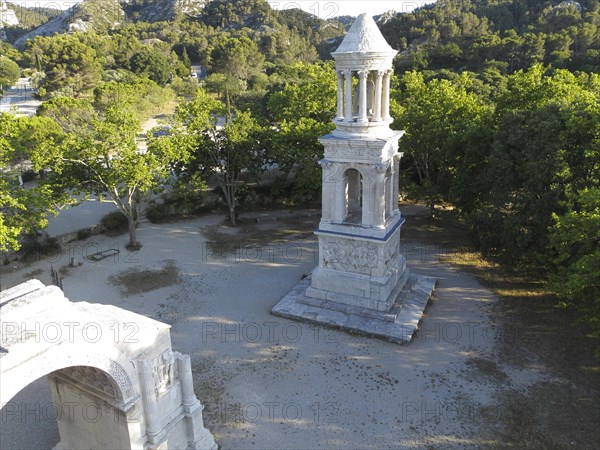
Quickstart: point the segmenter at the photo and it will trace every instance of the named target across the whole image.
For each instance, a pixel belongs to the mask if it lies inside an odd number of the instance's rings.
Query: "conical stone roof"
[[[349,30],[346,36],[337,50],[332,54],[349,53],[382,53],[380,54],[391,53],[396,54],[396,52],[387,42],[381,33],[373,18],[366,13],[362,13],[355,21]]]

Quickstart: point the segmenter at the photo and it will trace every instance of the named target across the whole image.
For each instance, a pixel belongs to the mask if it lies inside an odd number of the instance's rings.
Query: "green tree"
[[[561,215],[553,214],[554,223],[550,230],[550,240],[553,249],[556,253],[554,260],[556,271],[552,278],[551,286],[558,295],[564,306],[575,308],[590,326],[595,337],[600,337],[600,188],[596,186],[569,195],[566,203],[567,209],[565,213]],[[600,348],[597,353],[600,357]]]
[[[187,52],[187,49],[184,47],[182,52],[181,61],[183,64],[188,70],[189,71],[191,71],[191,62]]]
[[[6,113],[0,113],[0,165],[3,169],[0,173],[0,251],[18,250],[20,246],[19,237],[26,233],[33,233],[44,228],[48,224],[47,215],[56,213],[56,208],[67,201],[65,196],[58,195],[48,186],[42,184],[28,189],[23,189],[17,182],[17,176],[21,174],[22,170],[20,163],[31,159],[36,160],[36,153],[60,143],[62,136],[61,130],[52,120],[45,118],[18,118]]]
[[[227,109],[227,113],[230,117],[236,100],[245,90],[245,84],[243,81],[231,76],[220,73],[213,73],[207,77],[204,83],[207,91],[216,94],[225,101]]]
[[[490,153],[481,155],[480,175],[472,177],[479,190],[478,202],[469,219],[481,246],[484,250],[498,254],[512,264],[519,262],[543,267],[547,265],[549,252],[548,228],[552,222],[552,213],[562,214],[566,192],[578,191],[597,184],[600,165],[600,142],[598,135],[600,120],[600,78],[596,74],[576,76],[565,70],[558,70],[549,76],[542,67],[536,66],[527,71],[517,73],[509,77],[506,92],[498,97],[496,109],[496,128]]]
[[[139,75],[144,76],[154,81],[163,87],[170,79],[173,71],[171,61],[168,56],[157,48],[153,47],[143,47],[131,57],[130,67],[133,72]]]
[[[318,200],[321,186],[321,170],[317,162],[323,158],[323,148],[317,139],[331,132],[334,128],[332,121],[336,109],[337,83],[335,73],[329,64],[311,64],[299,63],[282,69],[272,76],[276,84],[267,104],[271,122],[277,123],[278,131],[274,136],[270,159],[277,163],[280,169],[286,176],[291,173],[295,174],[294,190],[297,196],[305,201],[313,201]]]
[[[101,82],[102,62],[95,49],[83,42],[86,38],[80,33],[60,34],[49,37],[36,36],[32,41],[28,41],[26,53],[33,66],[47,74],[41,83],[48,93],[61,90],[65,93],[75,96],[86,95]]]
[[[453,200],[451,194],[457,169],[463,163],[465,146],[472,135],[478,134],[488,119],[491,110],[475,94],[468,92],[467,87],[472,83],[466,74],[454,81],[434,79],[426,83],[422,74],[414,72],[406,73],[401,82],[403,89],[395,94],[397,108],[393,113],[396,125],[406,130],[406,135],[402,138],[401,145],[411,160],[410,171],[416,182],[414,186],[413,195],[426,201],[432,213],[436,202]]]
[[[210,68],[213,72],[217,72],[242,81],[246,83],[251,77],[262,69],[265,58],[260,52],[257,45],[247,37],[243,36],[239,38],[227,37],[223,39],[219,39],[210,52]]]
[[[2,92],[3,86],[11,86],[16,83],[19,78],[20,74],[20,70],[17,64],[13,61],[3,56],[0,56],[0,95]]]
[[[40,162],[52,169],[53,173],[48,182],[56,188],[88,196],[92,194],[100,196],[101,200],[113,202],[119,211],[127,216],[129,224],[129,248],[139,248],[136,232],[140,203],[145,195],[161,185],[161,181],[168,176],[171,165],[186,158],[185,152],[179,147],[164,145],[157,141],[144,152],[139,151],[136,144],[135,137],[140,130],[140,124],[134,115],[116,105],[108,106],[103,115],[96,116],[90,123],[90,132],[85,134],[69,133],[61,146],[50,149],[43,156]]]
[[[194,153],[194,162],[204,169],[215,175],[228,207],[230,223],[236,226],[236,208],[238,204],[240,188],[247,181],[256,180],[263,168],[266,161],[266,132],[249,112],[235,111],[232,120],[228,121],[223,128],[211,130],[203,146]]]
[[[230,223],[236,225],[236,209],[239,199],[240,188],[247,180],[256,178],[263,168],[266,161],[266,131],[249,112],[236,111],[223,127],[216,127],[217,119],[225,114],[225,106],[200,88],[192,101],[178,105],[177,112],[170,145],[186,149],[192,155],[188,166],[191,171],[199,171],[206,176],[213,175],[217,180],[228,208]]]
[[[60,125],[64,132],[70,132],[82,134],[89,130],[91,121],[95,116],[95,112],[92,104],[89,99],[77,99],[70,97],[56,97],[42,103],[38,109],[37,115],[50,118]]]

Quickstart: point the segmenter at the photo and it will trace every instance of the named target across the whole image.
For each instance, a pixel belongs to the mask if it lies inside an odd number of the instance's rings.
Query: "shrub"
[[[171,209],[167,204],[163,203],[157,203],[153,202],[146,208],[145,213],[146,217],[151,223],[156,224],[164,223],[170,220],[173,216]]]
[[[91,236],[92,234],[91,230],[89,228],[85,228],[77,231],[77,240],[82,241],[80,240],[84,240]]]
[[[207,196],[206,189],[206,183],[202,181],[199,174],[195,174],[191,176],[184,176],[171,182],[171,188],[166,195],[163,195],[163,203],[152,202],[145,211],[146,217],[153,223],[162,223],[184,217],[197,215],[206,209],[205,206]]]
[[[121,234],[128,231],[128,219],[126,215],[119,211],[113,211],[113,212],[106,214],[101,220],[102,225],[104,226],[108,235],[116,235]]]
[[[60,245],[57,239],[47,235],[47,233],[38,232],[24,237],[19,253],[22,254],[25,261],[36,261],[48,256],[52,256],[56,254],[60,251]]]

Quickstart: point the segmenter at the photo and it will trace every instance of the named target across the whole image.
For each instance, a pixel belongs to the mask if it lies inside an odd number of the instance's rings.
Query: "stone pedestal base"
[[[380,311],[319,298],[312,297],[308,294],[315,291],[311,287],[311,276],[304,279],[271,310],[272,314],[283,317],[305,321],[381,338],[399,343],[406,343],[410,342],[435,287],[437,279],[411,273],[406,269],[406,283],[402,283],[391,308],[387,311]]]

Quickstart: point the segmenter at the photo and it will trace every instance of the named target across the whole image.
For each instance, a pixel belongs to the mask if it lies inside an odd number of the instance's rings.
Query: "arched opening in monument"
[[[131,446],[128,425],[129,419],[124,411],[123,396],[120,388],[111,376],[105,372],[96,368],[87,366],[73,366],[56,371],[48,375],[48,379],[53,400],[58,405],[71,405],[71,416],[62,415],[57,420],[63,448],[127,448]],[[65,437],[68,441],[64,442]]]
[[[127,448],[131,446],[128,423],[133,420],[123,410],[123,397],[118,385],[108,374],[96,368],[87,366],[74,366],[55,371],[44,376],[29,384],[2,407],[2,448],[54,448],[58,449],[75,448],[93,448],[102,449]]]
[[[26,386],[1,407],[0,414],[1,432],[0,449],[4,450],[13,449],[32,449],[49,450],[55,447],[60,440],[57,418],[61,413],[53,403],[48,382],[48,378],[44,375]]]
[[[374,119],[375,102],[375,88],[376,72],[370,71],[367,78],[367,116],[370,122]]]
[[[384,188],[385,210],[385,219],[386,221],[392,216],[393,212],[394,199],[393,198],[394,194],[393,183],[394,177],[392,173],[391,166],[387,170],[385,176]]]
[[[351,224],[362,224],[363,204],[363,182],[361,173],[355,169],[348,169],[344,174],[344,193],[345,215],[344,222]]]

